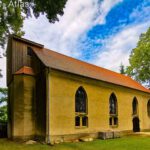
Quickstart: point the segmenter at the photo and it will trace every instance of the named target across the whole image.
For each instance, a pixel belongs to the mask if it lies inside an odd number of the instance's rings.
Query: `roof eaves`
[[[30,67],[25,66],[21,68],[13,74],[17,75],[22,74],[31,75],[35,75],[35,74],[32,68]]]
[[[40,48],[44,48],[44,45],[31,41],[24,38],[20,38],[19,36],[12,34],[14,35],[11,35],[13,39],[24,42],[25,43],[29,44],[33,46],[39,47]]]
[[[51,69],[55,69],[56,70],[61,71],[72,74],[87,78],[88,78],[99,81],[106,82],[106,83],[115,85],[123,87],[132,89],[133,90],[137,90],[141,92],[149,93],[150,95],[150,90],[146,89],[145,90],[141,90],[137,88],[131,88],[133,87],[123,85],[116,83],[104,80],[100,79],[102,80],[94,78],[87,76],[75,73],[70,72],[62,69],[60,69],[53,67],[48,66],[44,65],[47,67]]]

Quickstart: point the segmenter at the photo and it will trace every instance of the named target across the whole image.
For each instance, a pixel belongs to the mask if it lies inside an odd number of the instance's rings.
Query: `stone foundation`
[[[51,144],[55,144],[65,142],[75,142],[79,141],[80,138],[85,137],[90,137],[94,139],[101,139],[105,140],[106,139],[110,139],[119,138],[126,135],[132,134],[134,132],[131,130],[128,130],[124,131],[105,131],[90,133],[86,133],[74,134],[58,135],[51,135],[50,138]]]

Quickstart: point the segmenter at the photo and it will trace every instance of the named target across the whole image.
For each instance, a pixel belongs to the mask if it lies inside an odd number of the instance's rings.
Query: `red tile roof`
[[[101,67],[96,66],[82,61],[69,57],[56,52],[46,49],[42,48],[44,49],[38,50],[34,49],[34,51],[38,58],[43,62],[45,66],[59,70],[75,74],[86,77],[103,81],[130,88],[138,90],[145,92],[150,93],[150,90],[147,89],[140,84],[129,77],[112,71],[105,69]]]
[[[16,72],[14,73],[17,74],[21,74],[34,75],[34,72],[32,68],[30,67],[25,66],[23,67]]]

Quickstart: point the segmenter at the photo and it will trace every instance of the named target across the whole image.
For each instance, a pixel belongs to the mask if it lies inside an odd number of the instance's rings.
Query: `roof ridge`
[[[121,75],[125,77],[129,77],[130,78],[129,76],[122,74],[119,73],[108,69],[94,64],[87,62],[86,62],[82,60],[80,60],[76,58],[69,56],[63,54],[53,50],[46,48],[44,48],[45,50],[50,51],[54,53],[56,53],[65,57],[66,57],[70,59],[72,59],[79,62],[89,65],[93,67],[101,68],[102,69],[107,71],[112,72],[116,74]],[[133,80],[132,77],[131,79]],[[134,81],[135,81],[135,80],[134,79]]]

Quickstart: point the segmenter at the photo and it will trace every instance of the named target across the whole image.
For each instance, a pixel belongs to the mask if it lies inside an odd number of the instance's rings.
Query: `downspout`
[[[50,81],[49,77],[50,79],[49,74],[49,68],[46,68],[46,143],[49,144],[50,144],[50,134],[49,136],[50,130],[50,126],[49,128],[50,122]]]

